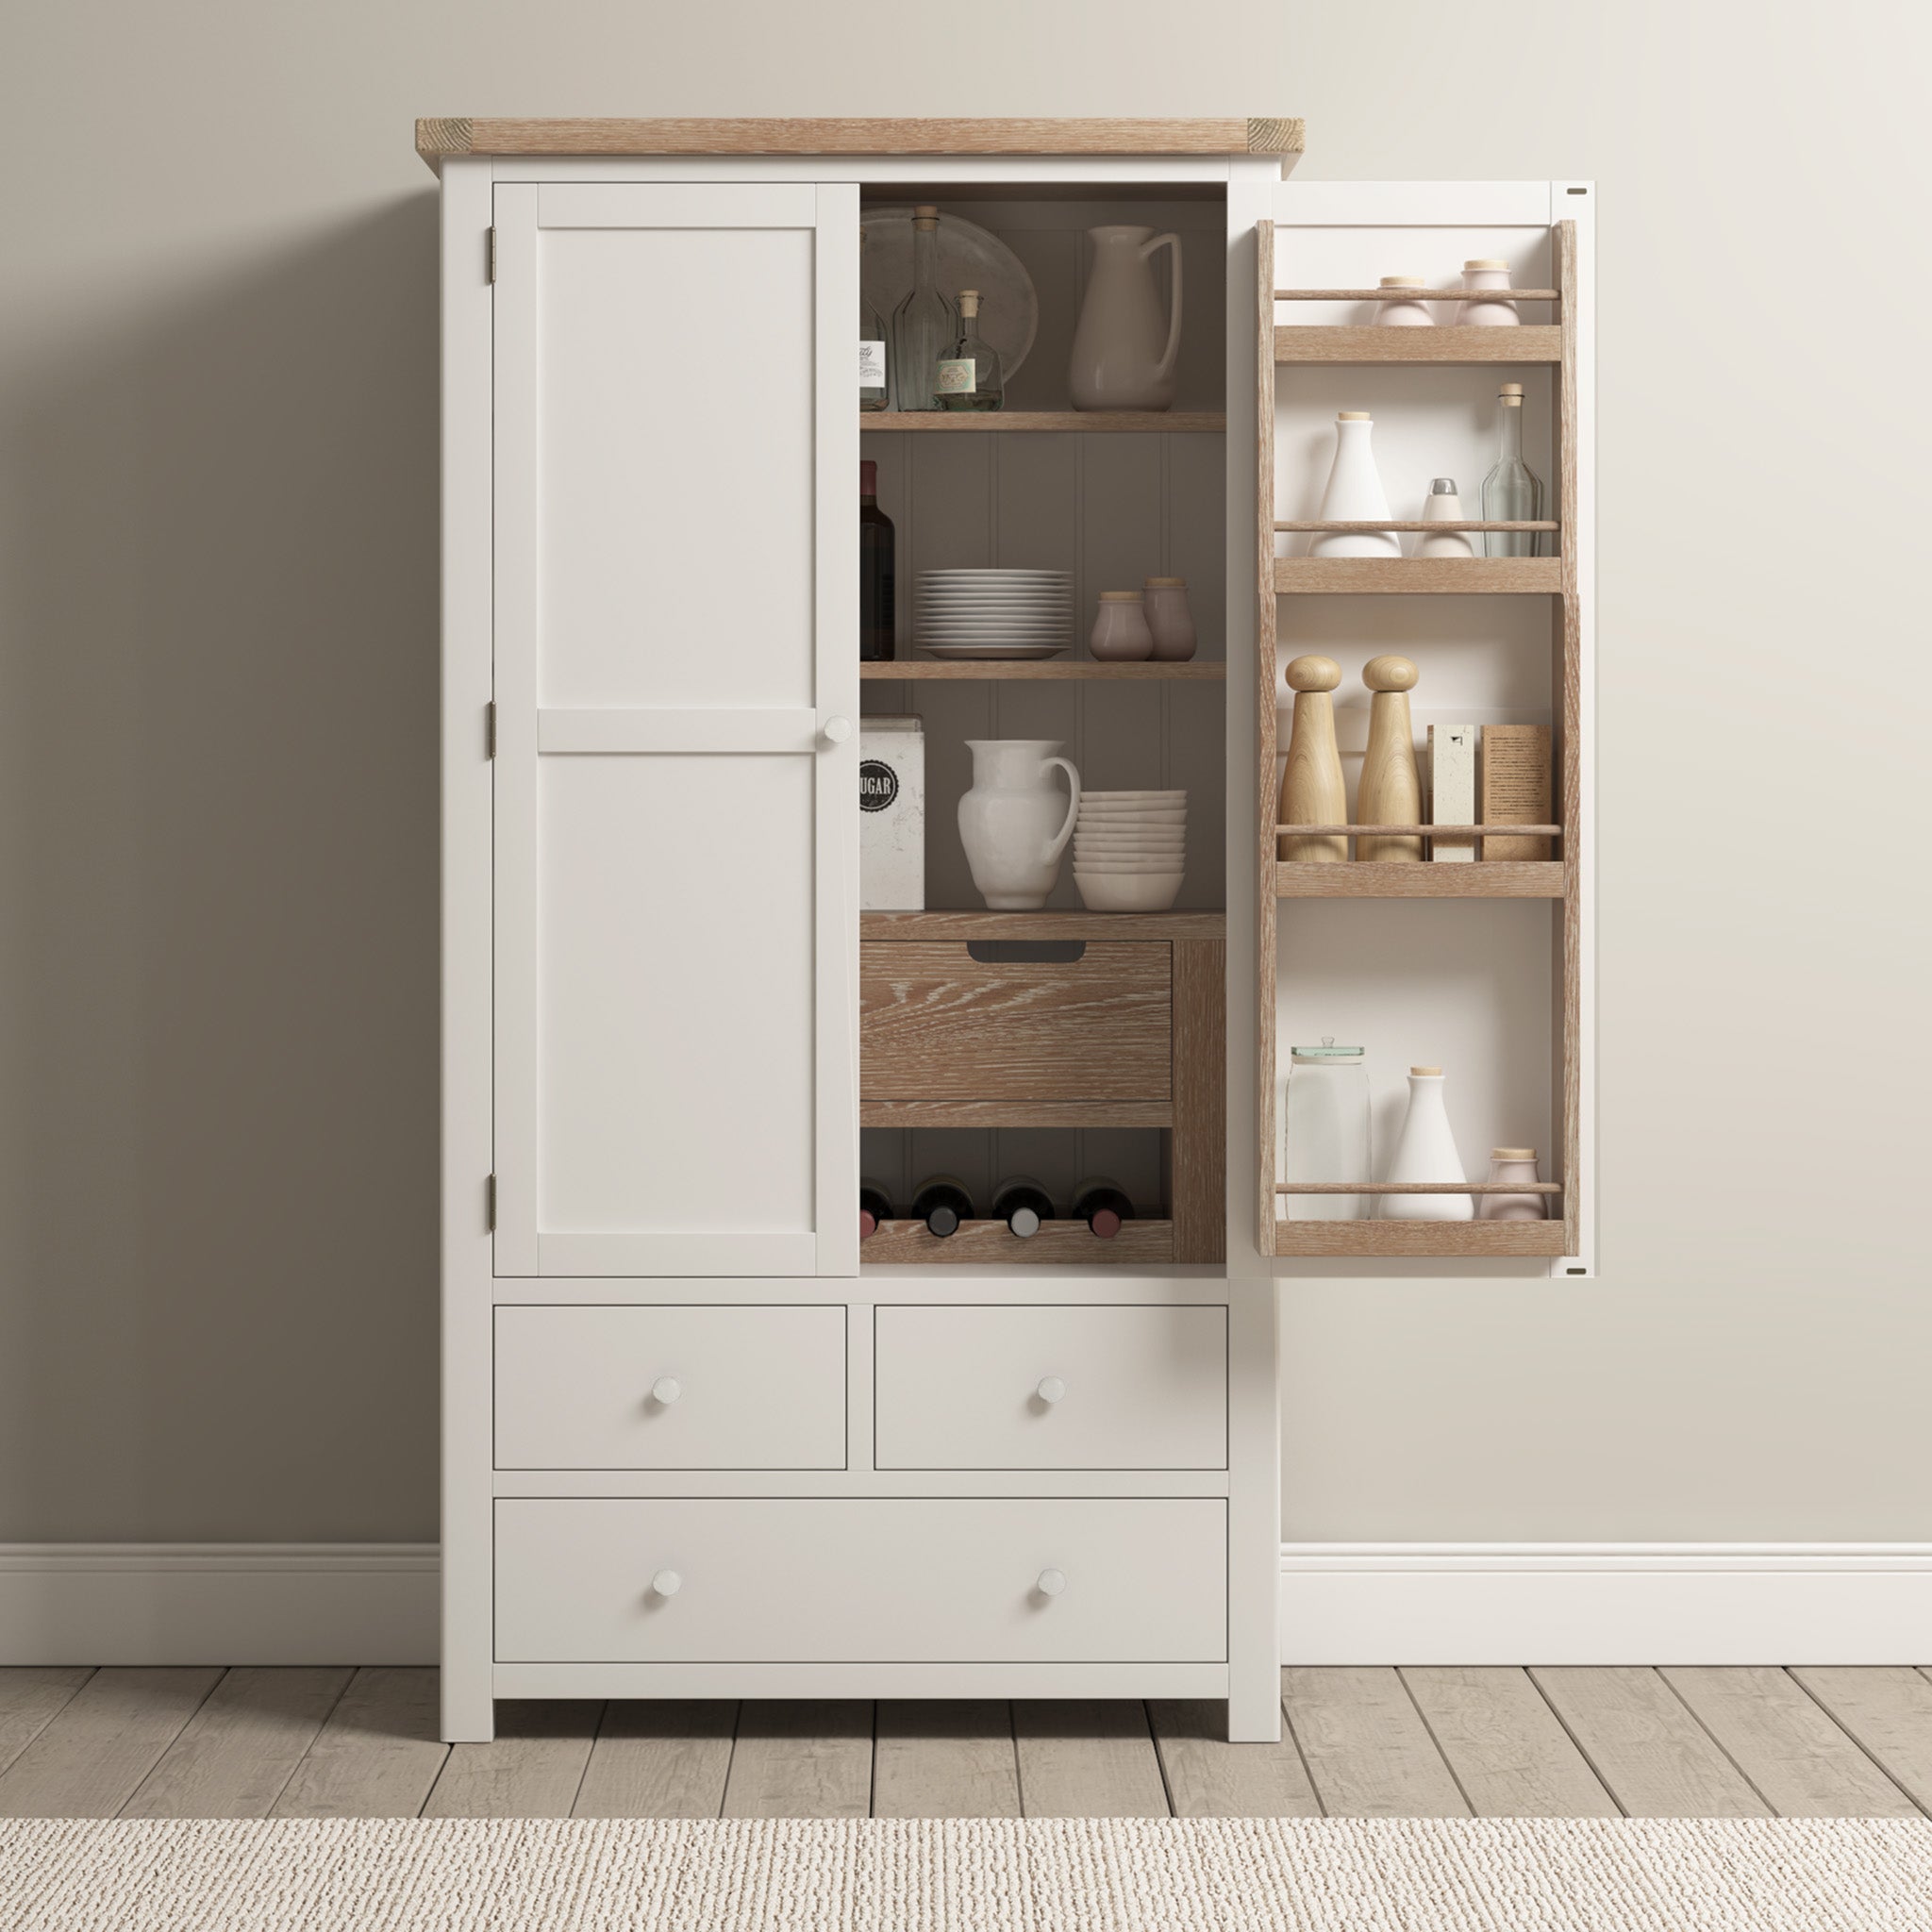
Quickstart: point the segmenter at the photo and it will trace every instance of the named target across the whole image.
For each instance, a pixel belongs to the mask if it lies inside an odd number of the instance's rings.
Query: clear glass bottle
[[[863,295],[861,284],[859,309],[859,405],[861,411],[883,411],[889,408],[889,361],[885,325],[876,309]],[[865,228],[859,230],[862,282]]]
[[[1481,498],[1483,521],[1536,521],[1543,519],[1544,486],[1522,458],[1523,389],[1521,383],[1505,383],[1499,393],[1500,458],[1483,480]],[[1535,557],[1542,553],[1542,532],[1483,532],[1485,555],[1491,558]]]
[[[941,407],[936,395],[938,364],[958,334],[958,314],[940,288],[938,209],[930,204],[915,208],[912,288],[892,314],[889,342],[889,373],[895,408],[904,411],[937,411]]]
[[[1292,1047],[1283,1110],[1282,1180],[1330,1184],[1371,1179],[1371,1098],[1363,1047],[1338,1044],[1326,1035],[1320,1045]],[[1280,1197],[1284,1218],[1292,1221],[1353,1220],[1363,1217],[1362,1196],[1354,1194],[1288,1194]]]
[[[936,368],[936,398],[942,408],[958,411],[991,411],[1002,408],[1004,397],[1003,374],[998,355],[980,336],[977,320],[980,299],[978,291],[962,290],[958,296],[959,332]]]

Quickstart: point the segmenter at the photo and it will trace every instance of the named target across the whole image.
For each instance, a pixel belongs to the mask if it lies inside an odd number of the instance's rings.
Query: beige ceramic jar
[[[1145,579],[1141,594],[1143,610],[1152,639],[1152,658],[1158,661],[1179,662],[1193,658],[1197,646],[1196,631],[1188,600],[1186,579],[1178,577],[1154,577]]]
[[[1141,591],[1105,591],[1100,593],[1096,622],[1090,640],[1091,656],[1097,661],[1141,661],[1154,657],[1154,641],[1142,602]]]
[[[1538,1192],[1515,1194],[1487,1194],[1478,1196],[1477,1219],[1491,1221],[1533,1221],[1546,1219],[1545,1197]],[[1491,1153],[1489,1179],[1492,1182],[1537,1182],[1537,1151],[1531,1148],[1494,1148]]]

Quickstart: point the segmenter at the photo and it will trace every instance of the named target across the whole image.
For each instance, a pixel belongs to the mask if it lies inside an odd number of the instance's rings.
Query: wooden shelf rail
[[[1555,521],[1277,521],[1273,527],[1278,532],[1344,534],[1413,533],[1469,533],[1485,532],[1507,533],[1557,532],[1561,527]]]
[[[1274,333],[1274,358],[1279,364],[1343,364],[1522,365],[1560,363],[1563,352],[1562,329],[1546,324],[1499,327],[1473,325],[1391,326],[1370,324],[1339,325],[1293,325],[1277,326]]]
[[[1105,433],[1222,433],[1226,428],[1224,411],[860,411],[859,431]]]
[[[1474,291],[1458,287],[1441,289],[1419,288],[1370,289],[1274,289],[1274,301],[1374,302],[1497,300],[1561,303],[1562,291],[1552,289]]]
[[[1274,591],[1283,594],[1563,594],[1566,590],[1565,560],[1561,558],[1383,558],[1298,557],[1273,558]]]
[[[1333,1183],[1276,1183],[1275,1193],[1287,1195],[1414,1194],[1502,1194],[1524,1193],[1556,1194],[1563,1191],[1562,1183],[1547,1182],[1374,1183],[1359,1182],[1337,1182]]]
[[[1049,681],[1091,680],[1219,682],[1225,680],[1225,663],[1219,661],[1104,663],[1086,660],[1035,660],[986,659],[967,661],[930,661],[919,659],[862,663],[859,668],[861,681],[925,680],[945,681]]]
[[[1354,835],[1381,836],[1481,838],[1514,836],[1560,837],[1562,827],[1552,824],[1277,824],[1279,836],[1310,837]]]
[[[861,1263],[913,1264],[972,1263],[1127,1265],[1172,1262],[1175,1244],[1174,1222],[1162,1219],[1126,1221],[1111,1240],[1095,1236],[1083,1221],[1043,1221],[1034,1237],[1020,1238],[1002,1221],[966,1221],[946,1239],[932,1235],[923,1222],[895,1220],[883,1223],[858,1246]]]
[[[1472,1221],[1283,1220],[1273,1223],[1272,1253],[1280,1257],[1450,1258],[1474,1257],[1556,1257],[1574,1251],[1567,1245],[1563,1219],[1526,1221]]]
[[[1543,898],[1560,900],[1566,898],[1565,867],[1562,861],[1480,860],[1465,862],[1416,861],[1280,861],[1274,865],[1274,898]]]

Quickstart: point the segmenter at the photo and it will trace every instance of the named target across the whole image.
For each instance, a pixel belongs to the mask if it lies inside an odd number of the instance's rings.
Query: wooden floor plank
[[[112,1817],[120,1811],[222,1676],[220,1668],[118,1667],[96,1671],[0,1775],[0,1817]]]
[[[1284,1707],[1324,1808],[1332,1817],[1445,1817],[1469,1815],[1469,1807],[1397,1672],[1390,1667],[1288,1667],[1282,1673]]]
[[[1518,1667],[1407,1667],[1400,1674],[1472,1810],[1479,1817],[1617,1817],[1618,1807],[1525,1672]]]
[[[1016,1818],[1021,1816],[1017,1762],[1010,1707],[1005,1701],[965,1700],[895,1700],[879,1703],[876,1715],[872,1816],[883,1818]]]
[[[1171,1811],[1143,1704],[1126,1700],[1022,1700],[1013,1705],[1021,1800],[1025,1817],[1168,1817]]]
[[[732,1702],[613,1701],[608,1706],[571,1815],[580,1818],[676,1818],[715,1819],[721,1815],[739,1707]]]
[[[1762,1817],[1772,1815],[1767,1805],[1654,1669],[1629,1666],[1536,1668],[1530,1674],[1626,1814],[1639,1817]]]
[[[5,1771],[71,1700],[93,1674],[92,1666],[64,1667],[0,1666],[0,1774]]]
[[[858,1700],[748,1701],[742,1704],[722,1807],[724,1818],[866,1818],[870,1813],[873,1740],[873,1705]]]
[[[1907,1666],[1879,1667],[1797,1667],[1791,1673],[1862,1748],[1922,1808],[1932,1812],[1932,1678]]]
[[[1277,1742],[1230,1743],[1226,1738],[1226,1704],[1220,1700],[1156,1701],[1149,1706],[1150,1720],[1174,1814],[1181,1818],[1319,1816],[1322,1808],[1292,1737],[1286,1729]]]
[[[350,1668],[236,1668],[228,1670],[125,1807],[122,1815],[132,1818],[261,1818],[269,1814],[354,1674]]]
[[[358,1670],[275,1807],[272,1816],[289,1818],[416,1817],[434,1785],[449,1748],[439,1740],[438,1673],[433,1667],[362,1667]]]
[[[1918,1808],[1786,1671],[1773,1667],[1739,1668],[1664,1668],[1661,1674],[1779,1817],[1917,1817]]]
[[[496,1737],[488,1743],[459,1743],[452,1746],[421,1813],[425,1817],[468,1818],[563,1818],[571,1815],[598,1729],[603,1706],[596,1701],[532,1700],[497,1703]]]

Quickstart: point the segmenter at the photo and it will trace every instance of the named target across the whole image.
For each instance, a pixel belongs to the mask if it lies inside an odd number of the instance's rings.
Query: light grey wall
[[[1768,11],[1724,5],[1348,7],[996,0],[972,44],[938,11],[736,0],[702,9],[344,0],[326,8],[82,0],[9,13],[0,67],[8,200],[0,305],[0,1539],[420,1539],[434,1535],[434,189],[408,146],[416,113],[1298,113],[1311,119],[1310,175],[1598,177],[1602,193],[1605,1274],[1592,1288],[1364,1285],[1288,1291],[1288,1532],[1303,1537],[1909,1537],[1926,1534],[1925,1299],[1912,1240],[1925,1152],[1924,1029],[1886,1020],[1922,1006],[1923,875],[1919,615],[1904,582],[1924,525],[1923,382],[1900,351],[1923,332],[1924,284],[1899,188],[1916,166],[1905,8]],[[1852,809],[1896,829],[1858,832],[1815,815]],[[1750,512],[1797,501],[1804,523],[1767,526]]]

